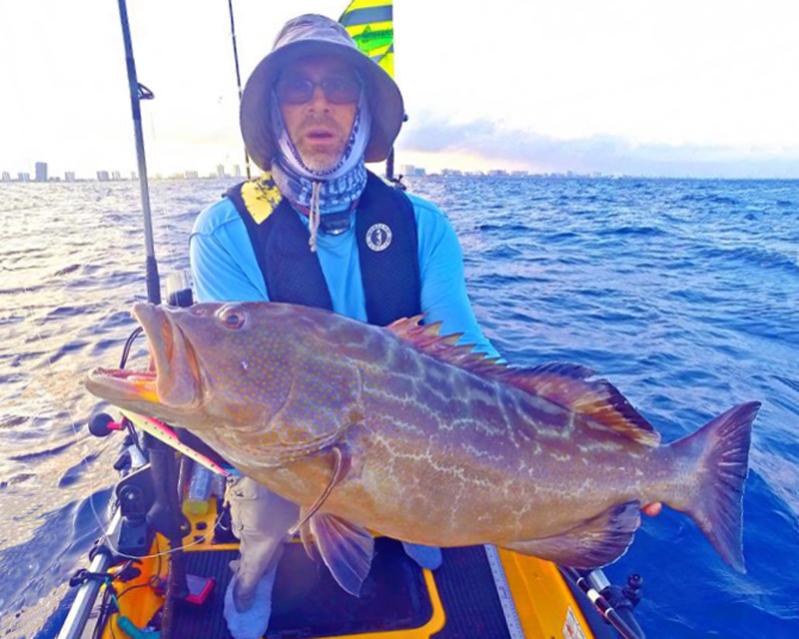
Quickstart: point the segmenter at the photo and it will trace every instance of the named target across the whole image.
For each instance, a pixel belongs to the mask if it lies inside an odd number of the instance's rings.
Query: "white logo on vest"
[[[368,247],[375,252],[380,252],[388,248],[392,240],[392,231],[386,224],[378,223],[371,226],[366,233],[366,242]]]

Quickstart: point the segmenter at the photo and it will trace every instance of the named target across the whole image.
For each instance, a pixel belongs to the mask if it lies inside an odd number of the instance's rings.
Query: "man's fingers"
[[[642,508],[642,512],[649,516],[657,516],[661,512],[662,508],[662,502],[655,502],[653,503],[645,504]]]

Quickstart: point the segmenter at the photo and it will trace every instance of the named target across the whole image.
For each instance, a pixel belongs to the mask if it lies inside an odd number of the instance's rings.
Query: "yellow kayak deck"
[[[373,566],[358,599],[339,589],[323,564],[308,558],[299,542],[288,544],[276,576],[268,639],[307,639],[327,637],[354,639],[589,639],[614,636],[594,612],[577,601],[583,594],[572,588],[554,563],[510,551],[481,546],[443,549],[443,565],[434,572],[419,568],[393,539],[377,538]],[[214,543],[217,499],[211,498],[206,513],[196,516],[187,513],[192,530],[184,539],[186,573],[215,580],[213,592],[202,606],[180,603],[175,605],[171,625],[173,639],[229,639],[222,611],[224,593],[231,575],[228,563],[238,555],[238,543]],[[137,565],[142,575],[116,587],[119,614],[111,615],[101,636],[105,639],[128,637],[124,617],[141,630],[149,626],[165,601],[158,582],[166,582],[167,558],[159,555],[168,547],[164,539],[156,534],[152,546],[152,555]]]

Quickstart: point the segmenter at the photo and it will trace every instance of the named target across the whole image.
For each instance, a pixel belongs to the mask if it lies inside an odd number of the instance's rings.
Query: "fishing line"
[[[89,482],[90,494],[88,498],[90,510],[104,542],[117,556],[127,559],[141,560],[166,556],[178,551],[204,543],[210,538],[209,533],[204,533],[190,542],[172,548],[161,550],[153,554],[135,555],[122,552],[113,542],[107,533],[107,519],[98,512],[94,499],[101,490],[98,483],[93,480]],[[79,465],[83,467],[87,476],[91,477],[90,457],[97,452],[97,447],[90,447],[87,443],[93,439],[81,434],[78,424],[84,421],[76,418],[76,408],[64,390],[63,400],[60,404],[61,409],[65,408],[69,416],[74,441],[78,444],[81,455]],[[120,367],[124,367],[132,353],[135,340],[143,330],[138,326],[124,342]],[[57,414],[59,406],[58,399],[52,392],[38,390],[37,394],[42,403],[51,406]],[[59,379],[53,358],[55,356],[51,353],[46,356],[46,364],[50,379]],[[43,328],[34,321],[33,331],[37,342],[44,344]],[[101,325],[116,312],[110,309],[98,319]],[[223,516],[223,512],[218,512],[211,531],[218,527]],[[138,437],[133,437],[134,445],[140,449]],[[64,294],[67,288],[63,283],[58,292]],[[29,389],[34,380],[32,378],[25,387]],[[26,286],[27,293],[33,292]],[[39,389],[44,389],[46,385],[41,385]]]
[[[141,555],[134,555],[122,552],[113,542],[106,531],[107,522],[97,509],[94,502],[95,495],[101,492],[98,482],[90,481],[89,486],[91,493],[88,498],[89,506],[96,524],[101,533],[100,537],[113,553],[121,558],[140,560],[167,556],[172,553],[204,543],[209,539],[209,534],[205,533],[188,543],[151,554]],[[91,476],[91,468],[89,460],[92,454],[97,452],[96,448],[87,446],[91,439],[87,435],[82,437],[77,424],[84,420],[76,419],[75,407],[69,402],[67,404],[67,411],[70,417],[70,426],[75,441],[79,446],[82,458],[79,463],[85,470],[87,475]],[[57,398],[51,393],[44,391],[39,391],[38,395],[44,404],[51,404],[56,408]],[[46,363],[51,379],[56,378],[57,371],[54,365],[52,353],[46,357]],[[126,340],[123,350],[123,358],[126,362],[136,336],[132,335]],[[34,323],[34,333],[38,342],[45,343],[41,328]],[[214,522],[213,531],[220,523],[224,512],[219,512]],[[112,315],[114,311],[108,311],[101,320],[106,319]],[[26,388],[35,380],[31,379]],[[61,291],[66,290],[62,284]]]

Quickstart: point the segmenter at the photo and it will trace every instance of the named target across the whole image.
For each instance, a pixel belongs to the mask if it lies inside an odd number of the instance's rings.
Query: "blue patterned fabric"
[[[352,210],[366,185],[367,174],[364,162],[364,152],[369,139],[371,124],[371,117],[364,91],[361,95],[349,139],[341,158],[337,164],[325,171],[316,171],[308,167],[302,160],[286,129],[277,99],[273,91],[271,112],[274,136],[277,141],[279,152],[271,168],[273,178],[280,190],[297,209],[304,210],[312,209],[313,183],[321,183],[319,194],[319,211],[321,215]]]

